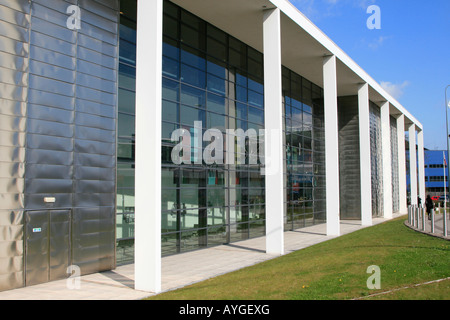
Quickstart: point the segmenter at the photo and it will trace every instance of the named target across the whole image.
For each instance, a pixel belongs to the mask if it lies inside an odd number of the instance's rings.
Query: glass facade
[[[398,150],[397,127],[397,121],[394,117],[390,116],[390,127],[391,149],[391,155],[392,187],[392,194],[393,208],[393,212],[399,212],[400,203],[399,194],[399,175],[398,154]]]
[[[202,157],[212,141],[203,141],[202,136],[210,129],[215,129],[225,135],[227,129],[260,132],[264,127],[264,113],[263,54],[170,2],[165,0],[163,23],[162,126],[162,255],[168,255],[265,235],[265,179],[261,172],[261,161],[252,161],[254,153],[259,153],[259,145],[253,150],[253,137],[246,137],[243,146],[236,138],[232,144],[234,162],[207,164]],[[323,94],[322,89],[283,67],[284,90],[286,154],[286,229],[293,229],[325,221],[325,185],[323,115]],[[133,262],[134,226],[134,122],[136,47],[136,9],[134,1],[127,1],[121,8],[119,86],[117,218],[117,263]],[[185,160],[178,164],[173,158],[172,153],[181,140],[172,138],[176,129],[181,129],[191,137],[189,141],[190,154],[181,156]]]
[[[284,115],[285,161],[285,230],[291,230],[319,223],[325,222],[325,212],[326,208],[325,197],[325,157],[324,134],[323,90],[319,87],[286,68],[283,68],[283,101]]]
[[[371,160],[371,175],[372,197],[372,217],[379,217],[383,215],[383,172],[382,153],[381,130],[381,112],[379,107],[374,103],[370,101],[369,106],[370,134]]]

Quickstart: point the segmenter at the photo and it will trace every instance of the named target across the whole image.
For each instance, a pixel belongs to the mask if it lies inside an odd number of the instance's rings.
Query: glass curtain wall
[[[262,54],[195,16],[169,2],[164,2],[163,86],[163,119],[162,146],[163,150],[162,187],[162,254],[171,254],[264,235],[265,208],[264,177],[260,173],[260,165],[249,165],[248,150],[243,150],[246,162],[231,164],[207,164],[200,158],[211,141],[194,138],[198,135],[203,136],[208,129],[218,129],[225,138],[226,129],[258,130],[264,128],[263,63]],[[174,164],[172,157],[173,147],[180,142],[171,140],[172,133],[179,128],[186,130],[192,138],[190,163]]]
[[[285,147],[285,230],[292,230],[311,225],[325,222],[325,163],[324,130],[323,95],[324,90],[283,66],[283,95]]]
[[[382,155],[381,132],[381,115],[380,108],[374,103],[370,101],[369,105],[370,131],[371,155],[371,169],[372,201],[372,217],[378,217],[383,215],[383,180]]]
[[[162,255],[168,255],[265,235],[265,178],[261,173],[260,161],[250,161],[255,152],[259,153],[259,143],[256,151],[252,149],[253,140],[247,136],[243,145],[238,140],[234,139],[234,163],[219,163],[207,164],[202,157],[214,139],[203,141],[202,137],[210,129],[217,129],[224,137],[224,158],[227,157],[225,142],[229,137],[225,135],[227,129],[240,130],[248,134],[252,129],[257,135],[264,126],[264,115],[263,54],[170,2],[165,0],[163,23],[163,82],[162,163]],[[325,183],[323,117],[323,92],[319,87],[284,68],[285,85],[290,88],[285,94],[287,154],[286,159],[288,166],[286,191],[289,195],[286,205],[289,209],[287,215],[288,229],[297,228],[325,221]],[[134,123],[136,48],[136,1],[121,1],[119,88],[117,219],[117,264],[133,262],[134,231]],[[181,128],[190,138],[188,145],[191,154],[180,153],[183,160],[180,165],[172,158],[172,152],[181,139],[172,139],[174,131]]]
[[[137,12],[136,1],[125,1],[121,0],[121,15],[119,35],[120,39],[119,50],[120,57],[119,61],[118,120],[117,175],[117,198],[116,233],[117,243],[116,256],[117,264],[134,261],[134,165],[135,157],[134,152],[135,138],[135,89],[136,67],[136,16]]]
[[[391,116],[390,119],[390,127],[391,149],[391,157],[392,179],[392,192],[393,208],[393,212],[399,212],[399,181],[398,150],[397,127],[397,120]]]

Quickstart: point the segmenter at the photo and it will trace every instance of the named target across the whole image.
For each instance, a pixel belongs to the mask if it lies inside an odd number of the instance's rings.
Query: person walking
[[[431,211],[433,208],[433,202],[430,196],[431,195],[427,195],[425,203],[427,215],[428,215],[428,220],[431,220]]]

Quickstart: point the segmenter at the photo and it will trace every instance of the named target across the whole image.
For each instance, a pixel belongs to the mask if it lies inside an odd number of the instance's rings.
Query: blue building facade
[[[444,170],[444,155],[448,164],[448,154],[446,150],[425,150],[424,160],[425,166],[425,178],[426,194],[432,196],[439,196],[443,195],[445,191],[443,187],[449,188],[448,177],[448,171],[446,167]],[[410,194],[410,183],[409,164],[407,164],[407,190]],[[406,150],[406,161],[409,162],[409,150]]]

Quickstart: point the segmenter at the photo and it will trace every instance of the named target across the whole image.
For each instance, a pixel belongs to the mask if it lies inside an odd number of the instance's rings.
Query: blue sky
[[[450,84],[450,0],[419,1],[415,0],[292,0],[290,1],[359,65],[399,101],[424,127],[425,147],[429,149],[446,149],[445,94],[445,87]],[[377,5],[381,12],[381,29],[369,29],[366,22],[372,14],[366,12],[369,5]],[[446,93],[450,98],[450,87]]]

